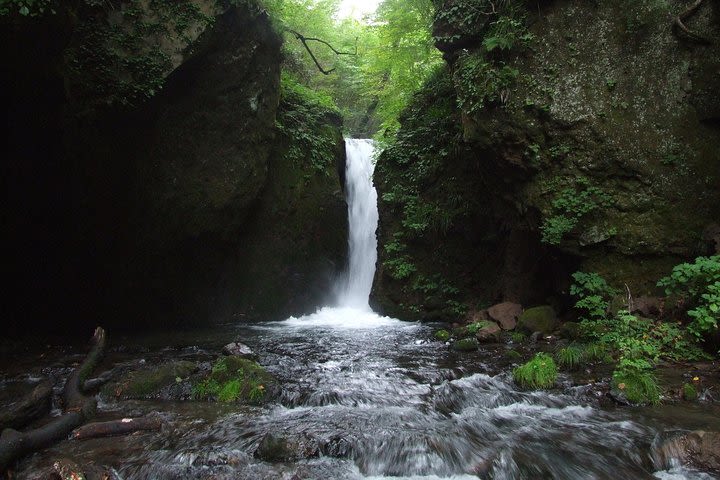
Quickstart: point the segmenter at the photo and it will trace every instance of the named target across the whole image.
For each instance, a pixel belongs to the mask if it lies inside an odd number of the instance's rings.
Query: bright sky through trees
[[[360,20],[365,15],[374,12],[377,8],[381,0],[342,0],[337,14],[337,18],[342,19],[350,17]]]

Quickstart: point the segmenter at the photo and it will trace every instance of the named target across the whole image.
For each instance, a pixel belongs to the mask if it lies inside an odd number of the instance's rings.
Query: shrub
[[[660,389],[652,372],[652,365],[644,359],[631,359],[625,358],[620,360],[614,372],[612,381],[613,387],[623,392],[627,399],[634,403],[642,403],[657,404],[660,400]]]
[[[524,388],[531,388],[535,389],[542,388],[549,388],[553,386],[557,377],[557,368],[553,359],[548,354],[540,352],[534,358],[525,364],[513,370],[513,377],[515,382]]]
[[[674,267],[671,275],[658,281],[657,285],[663,287],[667,295],[678,295],[691,306],[687,313],[693,320],[688,326],[688,330],[697,338],[702,338],[704,334],[717,330],[720,319],[720,255],[706,257],[697,257],[693,263],[683,263]]]

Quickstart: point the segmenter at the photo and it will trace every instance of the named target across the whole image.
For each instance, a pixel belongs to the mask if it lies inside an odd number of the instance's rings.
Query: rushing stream
[[[260,363],[279,379],[284,389],[278,401],[266,407],[241,407],[199,402],[123,402],[102,404],[103,416],[136,415],[153,410],[165,411],[171,425],[162,432],[82,442],[63,442],[44,455],[70,455],[114,466],[118,477],[125,479],[175,479],[186,478],[231,479],[489,478],[496,479],[711,479],[712,475],[662,464],[652,456],[653,446],[665,432],[677,429],[720,429],[717,406],[705,405],[636,409],[603,408],[589,387],[573,387],[568,376],[561,376],[560,387],[552,391],[519,391],[512,382],[506,344],[491,346],[477,352],[457,353],[431,338],[434,326],[404,322],[374,314],[367,305],[375,264],[376,195],[371,182],[371,144],[366,141],[348,141],[348,195],[351,226],[349,274],[339,293],[339,306],[322,308],[312,315],[275,322],[222,326],[210,334],[176,339],[174,343],[193,347],[144,350],[143,359],[208,358],[224,343],[237,337],[257,351]],[[287,458],[278,462],[263,461],[254,455],[268,434],[289,444]],[[169,334],[160,340],[164,346],[173,341]]]

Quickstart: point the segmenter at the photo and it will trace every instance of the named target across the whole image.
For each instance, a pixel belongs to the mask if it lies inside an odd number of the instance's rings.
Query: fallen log
[[[5,408],[0,414],[0,431],[7,428],[18,429],[27,425],[47,414],[51,410],[52,390],[52,382],[46,379],[39,383],[30,393],[26,395],[17,402]]]
[[[13,429],[5,429],[0,436],[0,472],[4,471],[16,460],[26,455],[47,447],[65,438],[76,428],[83,424],[96,413],[97,402],[94,397],[87,397],[82,394],[81,387],[103,355],[106,341],[104,329],[97,327],[92,338],[90,351],[82,363],[70,374],[63,390],[62,396],[64,403],[64,413],[43,426],[23,433]]]
[[[157,414],[150,414],[146,416],[138,418],[126,418],[112,421],[88,423],[74,430],[71,436],[72,439],[82,440],[92,438],[129,434],[139,431],[155,431],[160,430],[163,424],[162,418]]]

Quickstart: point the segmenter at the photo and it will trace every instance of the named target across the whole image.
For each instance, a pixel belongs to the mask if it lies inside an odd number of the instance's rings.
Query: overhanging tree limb
[[[336,55],[357,55],[357,37],[355,45],[354,52],[343,52],[336,49],[329,43],[327,41],[317,38],[311,37],[307,37],[296,31],[288,28],[287,31],[293,34],[303,45],[306,50],[309,54],[319,71],[325,75],[328,75],[333,72],[336,68],[325,70],[319,62],[307,42],[312,41],[318,42],[323,44],[330,48]]]

